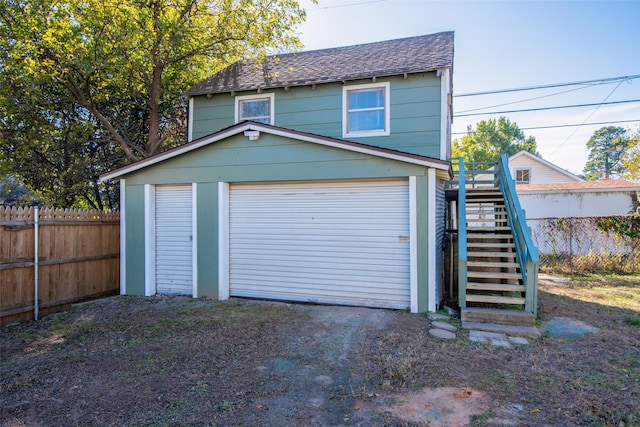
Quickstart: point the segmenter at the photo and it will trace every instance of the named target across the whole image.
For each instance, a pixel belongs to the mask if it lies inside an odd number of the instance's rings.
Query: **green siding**
[[[144,295],[145,260],[144,233],[145,208],[144,203],[144,184],[164,184],[197,183],[197,265],[198,295],[218,298],[218,182],[261,182],[344,179],[391,178],[417,176],[418,254],[418,277],[419,311],[428,310],[428,260],[428,225],[425,219],[428,211],[428,168],[402,162],[267,134],[263,132],[258,141],[252,141],[240,134],[131,173],[125,176],[126,224],[126,294]]]
[[[218,299],[218,276],[219,278],[218,259],[218,183],[203,183],[197,185],[197,261],[198,269],[197,273],[198,291],[198,296],[201,297],[205,296],[214,299]]]
[[[144,295],[145,291],[145,226],[144,185],[131,185],[126,181],[125,197],[126,215],[125,223],[126,249],[126,270],[125,293],[129,295]]]
[[[257,182],[287,180],[310,180],[395,177],[426,174],[428,168],[396,161],[271,135],[263,133],[257,141],[250,141],[241,134],[229,138],[133,173],[127,176],[127,184],[165,184],[215,182]]]
[[[390,96],[391,132],[389,136],[373,137],[347,138],[351,141],[438,158],[440,154],[441,96],[440,79],[434,72],[419,74],[409,74],[406,79],[401,76],[385,78],[378,78],[377,82],[390,82]],[[342,138],[342,83],[328,83],[314,86],[291,87],[286,92],[283,88],[270,90],[275,94],[275,125],[283,127],[335,138]],[[194,101],[193,124],[193,140],[211,134],[234,124],[234,98],[227,94],[217,94],[209,98],[202,96],[196,97]],[[347,86],[371,83],[371,79],[347,82]],[[253,94],[256,92],[243,92],[235,95]]]

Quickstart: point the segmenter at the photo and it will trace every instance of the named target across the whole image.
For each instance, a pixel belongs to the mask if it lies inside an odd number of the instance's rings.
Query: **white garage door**
[[[180,294],[193,295],[193,264],[192,252],[193,238],[192,215],[192,185],[179,185],[177,186],[157,186],[155,192],[155,214],[156,292],[166,294]]]
[[[234,296],[357,305],[374,307],[403,308],[410,307],[409,193],[407,180],[371,181],[253,184],[232,184],[230,188],[229,213],[229,293]]]

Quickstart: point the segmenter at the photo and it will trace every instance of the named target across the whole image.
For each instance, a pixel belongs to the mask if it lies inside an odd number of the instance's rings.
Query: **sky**
[[[527,136],[534,136],[542,158],[574,173],[582,173],[589,151],[585,145],[596,130],[606,125],[619,126],[634,132],[640,131],[640,1],[424,1],[412,0],[319,0],[316,5],[309,0],[298,0],[307,12],[307,21],[297,29],[305,50],[344,46],[449,31],[455,31],[453,86],[453,139],[462,138],[469,126],[474,127],[479,121],[505,116],[518,125]],[[629,79],[487,95],[459,96],[480,92],[609,79],[624,76],[638,76]],[[587,107],[552,109],[547,108],[581,104],[594,104]],[[506,111],[545,108],[537,111],[500,113]],[[495,114],[471,115],[481,112],[499,112]]]

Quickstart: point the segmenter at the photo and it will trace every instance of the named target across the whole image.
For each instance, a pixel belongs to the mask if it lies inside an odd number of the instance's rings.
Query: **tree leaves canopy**
[[[107,161],[106,169],[151,156],[173,146],[186,142],[186,105],[182,93],[192,85],[242,57],[263,57],[273,50],[292,50],[300,47],[294,29],[306,16],[296,0],[0,0],[0,153],[4,166],[33,187],[46,181],[33,179],[25,169],[29,156],[40,161],[43,168],[49,168],[48,163],[60,163],[60,170],[71,170],[70,160],[84,165],[105,159],[81,157],[100,146]],[[64,142],[68,148],[61,157],[51,158]],[[60,188],[69,188],[68,184],[59,179],[56,184]],[[30,170],[38,169],[37,162],[30,162]],[[50,168],[50,175],[59,175],[59,170]],[[96,175],[83,177],[95,183]],[[48,144],[56,145],[55,149],[46,149]]]
[[[628,147],[630,140],[625,129],[620,127],[609,126],[598,129],[590,138],[586,145],[590,151],[587,162],[583,171],[586,180],[609,179],[619,177],[624,173],[624,164],[623,160]]]
[[[496,163],[503,153],[511,156],[523,150],[539,156],[537,149],[537,144],[533,136],[525,137],[524,133],[520,130],[516,123],[512,123],[507,117],[500,117],[496,120],[492,119],[480,121],[476,126],[475,130],[469,125],[467,129],[467,134],[460,139],[455,140],[452,147],[452,158],[464,157],[465,162],[483,162]]]
[[[623,158],[623,166],[624,170],[623,177],[635,181],[640,181],[640,127],[630,139],[626,152]]]

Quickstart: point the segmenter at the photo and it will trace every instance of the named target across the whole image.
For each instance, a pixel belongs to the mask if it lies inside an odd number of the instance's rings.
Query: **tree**
[[[190,86],[225,66],[247,56],[262,58],[272,49],[294,49],[300,45],[293,29],[306,18],[304,12],[294,0],[0,0],[0,137],[3,146],[10,146],[4,153],[5,168],[19,164],[11,157],[23,153],[25,162],[30,152],[51,139],[53,129],[58,142],[65,140],[68,148],[59,158],[52,149],[42,160],[43,167],[72,160],[86,165],[93,162],[81,155],[97,154],[102,148],[106,157],[120,156],[114,163],[133,162],[185,142],[186,120],[186,104],[182,94]],[[23,172],[22,177],[31,188],[38,187],[38,180]],[[61,179],[56,182],[60,188],[69,188],[68,183]],[[16,131],[21,134],[19,139],[12,136]]]
[[[452,147],[452,158],[464,157],[465,162],[487,162],[496,163],[502,154],[512,155],[524,150],[536,155],[539,155],[537,151],[537,144],[533,136],[526,137],[516,124],[511,122],[505,117],[499,117],[498,120],[492,119],[482,121],[477,124],[475,130],[469,125],[467,129],[467,134],[459,140],[455,140]]]
[[[640,127],[637,132],[630,139],[623,160],[623,166],[624,170],[623,177],[635,181],[640,181]]]
[[[596,131],[587,142],[586,146],[590,150],[587,162],[583,171],[586,180],[609,179],[622,176],[624,170],[624,165],[623,160],[630,141],[624,128],[611,126],[607,126]]]

